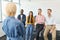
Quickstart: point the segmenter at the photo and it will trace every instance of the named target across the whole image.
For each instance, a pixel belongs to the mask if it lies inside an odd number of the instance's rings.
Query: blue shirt
[[[5,33],[8,37],[17,37],[25,35],[24,34],[24,26],[22,22],[21,22],[16,19],[14,18],[16,17],[10,17],[10,16],[6,18],[3,23],[3,27],[2,28]]]

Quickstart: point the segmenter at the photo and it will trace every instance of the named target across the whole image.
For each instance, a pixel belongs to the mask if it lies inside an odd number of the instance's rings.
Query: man
[[[44,40],[48,40],[48,37],[47,36],[49,31],[52,35],[52,40],[56,40],[56,29],[55,24],[56,26],[54,18],[52,15],[52,11],[53,10],[49,9],[47,11],[48,16],[47,14],[46,21],[46,25],[44,33]]]
[[[45,22],[45,18],[43,14],[42,13],[42,9],[38,9],[38,15],[36,17],[36,25],[37,35],[36,40],[39,40],[39,34],[42,30],[44,27]]]
[[[24,25],[24,29],[25,29],[25,25],[26,17],[23,13],[24,11],[25,10],[21,9],[20,14],[18,16],[18,20],[20,20]],[[25,40],[25,30],[24,32],[23,40]]]
[[[18,19],[22,21],[21,22],[25,25],[26,17],[23,13],[24,11],[25,10],[21,9],[21,14],[18,15]]]

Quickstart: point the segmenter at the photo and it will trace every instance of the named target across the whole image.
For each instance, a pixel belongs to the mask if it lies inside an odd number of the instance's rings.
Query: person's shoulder
[[[2,23],[6,23],[7,22],[9,18],[7,16],[3,21]]]
[[[28,18],[28,16],[25,17]]]
[[[40,15],[35,16],[38,17]]]
[[[18,24],[22,24],[22,22],[20,20],[16,19],[15,18],[15,22]]]
[[[20,20],[16,19],[15,20],[16,23],[20,23]]]
[[[8,17],[7,17],[3,20],[6,21],[10,18]]]
[[[26,16],[24,13],[23,16]]]
[[[42,17],[45,17],[43,14]]]
[[[55,19],[55,17],[56,16],[52,15],[52,18]]]
[[[21,14],[17,15],[20,16],[20,15]]]
[[[46,14],[45,19],[48,19],[48,15],[47,16]]]

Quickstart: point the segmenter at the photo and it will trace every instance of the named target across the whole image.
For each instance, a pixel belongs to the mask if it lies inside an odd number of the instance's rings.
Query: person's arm
[[[7,36],[8,34],[8,29],[6,20],[4,20],[3,24],[2,29],[5,33]]]
[[[56,28],[55,18],[53,18],[53,27],[51,28],[51,32],[53,32]]]
[[[44,30],[46,27],[46,17],[44,17]]]
[[[26,16],[24,14],[24,17],[22,21],[25,22],[26,20]]]
[[[28,24],[28,17],[26,17],[26,24]]]
[[[35,21],[36,19],[36,25],[38,20],[38,19],[37,15],[36,17]]]
[[[56,24],[54,16],[53,19],[53,25],[52,29],[54,30],[56,28]]]
[[[35,20],[33,16],[33,25],[35,25]]]
[[[20,20],[20,15],[18,15],[17,19]]]

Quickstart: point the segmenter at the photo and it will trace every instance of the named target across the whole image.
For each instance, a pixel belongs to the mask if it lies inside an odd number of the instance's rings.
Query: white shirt
[[[53,16],[49,17],[47,15],[45,24],[48,25],[55,25],[55,18]]]
[[[24,15],[21,15],[21,19],[22,21],[22,16]]]

